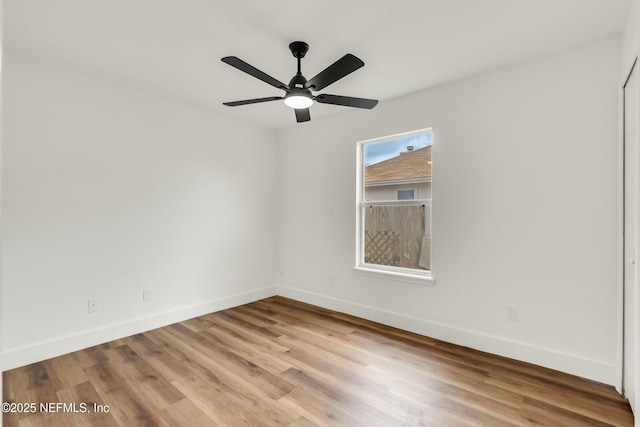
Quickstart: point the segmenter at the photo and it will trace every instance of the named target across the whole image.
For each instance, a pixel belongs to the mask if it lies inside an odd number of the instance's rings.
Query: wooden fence
[[[417,205],[407,206],[370,206],[365,209],[365,263],[421,269],[430,269],[430,236],[425,236],[425,206]]]

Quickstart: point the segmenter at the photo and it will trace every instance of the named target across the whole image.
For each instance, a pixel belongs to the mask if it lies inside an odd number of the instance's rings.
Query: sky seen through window
[[[367,144],[364,148],[364,161],[367,166],[395,157],[399,156],[401,152],[405,152],[408,146],[412,146],[416,149],[422,148],[432,144],[432,135],[430,132],[425,134],[413,135],[396,139]]]

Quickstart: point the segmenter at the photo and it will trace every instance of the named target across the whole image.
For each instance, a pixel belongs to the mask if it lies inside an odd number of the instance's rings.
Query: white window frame
[[[421,270],[409,268],[364,263],[364,250],[365,246],[364,237],[364,211],[369,206],[417,206],[425,205],[432,209],[433,187],[432,188],[432,199],[395,200],[371,201],[364,200],[365,191],[364,172],[364,146],[369,144],[383,142],[408,137],[414,135],[429,133],[433,134],[432,127],[419,130],[396,134],[357,142],[356,149],[356,248],[354,273],[363,275],[415,284],[432,286],[436,283],[433,274],[433,257],[431,261],[431,270]]]

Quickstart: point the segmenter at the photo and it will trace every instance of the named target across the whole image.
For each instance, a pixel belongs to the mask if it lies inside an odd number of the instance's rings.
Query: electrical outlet
[[[146,302],[151,300],[152,298],[152,291],[150,288],[147,288],[143,289],[143,301]]]
[[[88,312],[90,313],[97,312],[99,309],[98,305],[98,301],[95,299],[89,299],[88,302]]]
[[[329,278],[328,282],[329,286],[334,286],[335,284],[335,277],[333,276],[329,276]]]
[[[506,306],[506,320],[516,322],[518,318],[518,311],[517,307],[508,306],[507,308]]]

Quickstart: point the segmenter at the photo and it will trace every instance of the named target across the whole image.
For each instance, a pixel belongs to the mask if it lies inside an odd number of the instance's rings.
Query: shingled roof
[[[430,178],[432,166],[431,161],[431,145],[423,148],[402,152],[399,156],[365,167],[365,183],[392,181],[410,179]]]

